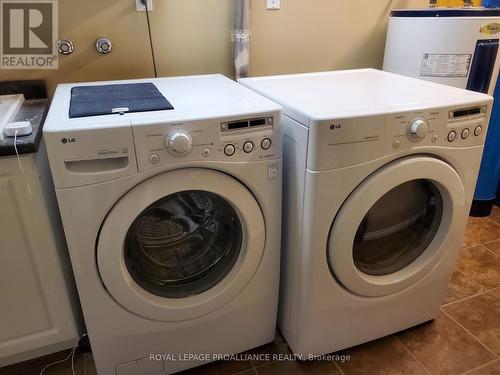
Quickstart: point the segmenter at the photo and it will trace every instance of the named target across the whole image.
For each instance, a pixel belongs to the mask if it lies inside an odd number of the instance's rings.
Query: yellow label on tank
[[[485,24],[480,27],[480,32],[484,34],[492,35],[497,34],[500,32],[500,23],[488,23],[490,24]]]
[[[462,0],[438,0],[437,6],[442,7],[463,7],[464,3],[464,1]],[[482,5],[482,1],[480,0],[474,0],[473,2],[473,6],[480,6]]]

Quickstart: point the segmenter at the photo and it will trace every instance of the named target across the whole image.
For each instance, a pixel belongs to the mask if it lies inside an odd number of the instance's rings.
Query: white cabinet
[[[75,290],[73,286],[72,276],[52,185],[43,142],[37,153],[20,156],[26,177],[24,177],[16,157],[5,156],[0,158],[0,367],[13,363],[72,347],[76,342],[78,334],[74,316],[79,316]]]

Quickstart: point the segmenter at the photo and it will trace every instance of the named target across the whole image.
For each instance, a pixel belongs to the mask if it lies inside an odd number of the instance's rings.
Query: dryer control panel
[[[309,127],[308,168],[314,170],[323,170],[339,168],[350,166],[373,160],[387,155],[421,148],[425,153],[425,148],[434,147],[472,147],[484,145],[490,110],[490,103],[479,103],[462,107],[447,107],[362,117],[325,120],[318,121]]]
[[[281,152],[281,117],[279,113],[267,113],[227,119],[211,119],[170,123],[141,124],[133,126],[138,166],[140,171],[149,169],[166,164],[190,161],[216,161],[239,162],[270,160],[280,158]]]
[[[477,105],[468,107],[435,109],[398,114],[386,117],[386,131],[387,139],[385,143],[385,149],[386,153],[417,147],[425,146],[464,147],[476,146],[484,144],[484,135],[487,124],[487,105]]]

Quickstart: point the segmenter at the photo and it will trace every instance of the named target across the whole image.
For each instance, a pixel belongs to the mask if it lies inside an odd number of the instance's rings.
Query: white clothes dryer
[[[284,233],[279,325],[286,339],[295,353],[306,355],[321,355],[372,340],[435,318],[444,299],[460,248],[479,168],[493,98],[486,95],[370,69],[243,79],[239,82],[283,105],[284,112]]]

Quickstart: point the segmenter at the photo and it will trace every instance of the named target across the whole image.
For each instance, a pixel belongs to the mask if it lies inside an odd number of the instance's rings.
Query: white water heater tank
[[[430,8],[414,10],[410,9],[392,11],[388,29],[383,70],[387,71],[492,95],[494,91],[500,65],[499,50],[500,26],[500,9],[488,8]]]

